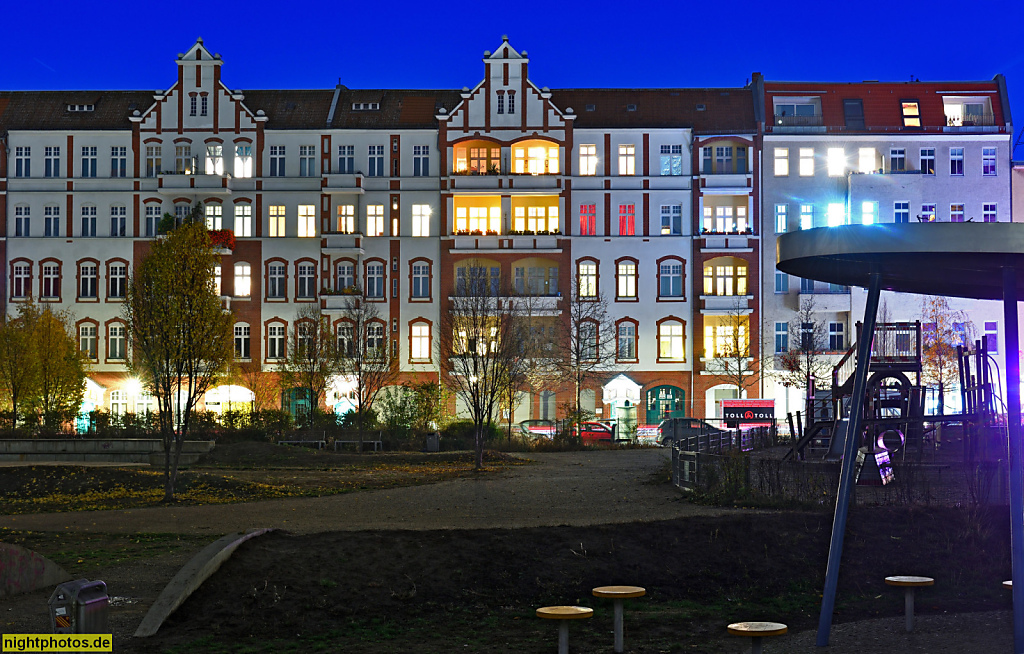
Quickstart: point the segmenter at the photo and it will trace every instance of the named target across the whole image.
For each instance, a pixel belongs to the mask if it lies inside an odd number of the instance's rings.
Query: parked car
[[[615,429],[604,423],[593,421],[579,423],[579,435],[584,445],[603,444],[613,444],[615,437]],[[576,429],[574,426],[574,434]]]
[[[550,440],[553,438],[556,431],[555,422],[548,420],[526,420],[519,423],[519,428],[520,432],[526,439],[531,440],[545,439]]]
[[[660,425],[660,445],[668,447],[673,446],[677,439],[684,440],[692,437],[710,435],[717,436],[726,435],[730,432],[714,426],[702,420],[694,418],[675,418],[663,421]]]

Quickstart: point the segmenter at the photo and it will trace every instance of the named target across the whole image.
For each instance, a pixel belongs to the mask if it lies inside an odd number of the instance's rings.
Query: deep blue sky
[[[0,89],[164,89],[174,82],[173,58],[200,37],[224,58],[223,81],[231,88],[330,88],[340,79],[351,88],[458,88],[475,85],[482,76],[482,51],[494,49],[508,33],[513,46],[530,54],[532,80],[542,87],[687,87],[744,85],[754,70],[771,80],[843,81],[878,80],[976,80],[1003,73],[1007,79],[1017,133],[1024,127],[1024,4],[1023,0],[902,2],[869,0],[852,2],[790,0],[781,2],[666,1],[586,2],[413,2],[233,2],[19,2],[4,2],[4,56],[0,63]]]

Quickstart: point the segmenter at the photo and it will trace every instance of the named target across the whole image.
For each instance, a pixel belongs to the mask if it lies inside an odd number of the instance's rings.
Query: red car
[[[584,422],[579,424],[579,432],[581,440],[584,445],[591,445],[600,444],[611,445],[614,441],[614,430],[606,424],[598,422]],[[576,427],[573,432],[576,433]]]

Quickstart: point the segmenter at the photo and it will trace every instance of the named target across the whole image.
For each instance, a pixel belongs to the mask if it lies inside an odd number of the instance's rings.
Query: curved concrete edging
[[[271,528],[254,529],[242,535],[236,533],[225,536],[210,544],[193,557],[171,580],[160,594],[134,633],[134,637],[148,637],[156,634],[164,621],[228,559],[239,545],[248,540],[275,530]]]
[[[33,551],[14,544],[0,543],[0,598],[33,591],[42,588],[52,586],[72,579],[71,575],[53,561]]]

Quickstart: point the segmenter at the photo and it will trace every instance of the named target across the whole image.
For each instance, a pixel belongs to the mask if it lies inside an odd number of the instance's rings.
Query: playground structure
[[[862,334],[876,335],[876,320],[881,288],[894,291],[1003,301],[1005,352],[1019,353],[1018,312],[1018,287],[1024,285],[1024,225],[1011,223],[898,223],[825,227],[784,234],[777,239],[777,269],[788,274],[829,283],[867,288]],[[848,511],[857,474],[857,455],[869,403],[868,386],[873,339],[860,337],[855,347],[856,355],[848,405],[838,412],[829,439],[829,452],[841,453],[842,464],[816,643],[820,647],[828,646]],[[1024,454],[1021,447],[1020,361],[1017,355],[1006,358],[1006,438],[1009,467],[1011,558],[1014,577],[1024,577]],[[991,401],[984,388],[987,373],[981,364],[968,379],[963,368],[964,385],[979,416]],[[1013,585],[1014,653],[1024,654],[1024,579]]]

